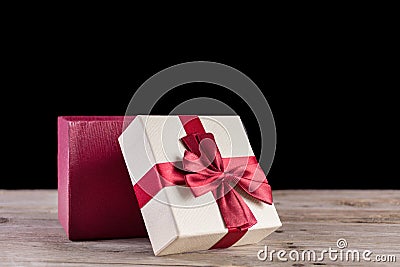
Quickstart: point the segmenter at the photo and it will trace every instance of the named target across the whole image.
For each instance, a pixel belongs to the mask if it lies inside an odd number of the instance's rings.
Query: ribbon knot
[[[224,172],[222,176],[222,180],[223,182],[232,183],[230,182],[234,183],[237,183],[238,180],[236,176],[234,176],[234,174],[230,172]]]
[[[186,172],[184,178],[186,183],[196,197],[212,192],[216,200],[226,227],[231,231],[238,231],[246,230],[258,222],[238,191],[243,191],[248,195],[266,203],[272,204],[272,199],[271,188],[268,183],[264,173],[257,162],[251,161],[236,161],[235,158],[223,159],[216,144],[213,134],[209,133],[193,133],[186,136],[181,139],[187,149],[184,154],[183,163],[183,167]]]

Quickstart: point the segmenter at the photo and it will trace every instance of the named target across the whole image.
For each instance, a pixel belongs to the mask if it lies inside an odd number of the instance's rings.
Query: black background
[[[23,32],[25,37],[16,42],[10,55],[12,59],[9,66],[11,85],[4,88],[3,106],[11,103],[12,107],[3,112],[7,125],[2,127],[5,133],[4,146],[10,148],[6,154],[9,163],[3,167],[11,174],[1,176],[0,188],[57,188],[57,115],[123,115],[134,92],[143,82],[158,71],[175,64],[198,60],[220,62],[236,68],[251,78],[263,92],[273,112],[277,130],[277,147],[275,159],[268,177],[274,189],[305,188],[400,188],[398,165],[398,153],[395,144],[398,134],[398,83],[395,79],[398,75],[393,34],[369,28],[345,31],[332,28],[310,29],[307,33],[302,29],[286,31],[282,34],[255,39],[250,35],[222,41],[203,36],[177,41],[172,37],[160,36],[149,42],[145,37],[137,37],[129,41],[110,31],[107,36],[102,30],[61,31]],[[249,118],[245,123],[255,152],[259,153],[259,135],[257,125],[248,107],[224,89],[213,85],[196,84],[204,90],[198,94],[191,92],[195,85],[187,85],[176,89],[161,99],[155,108],[153,114],[167,114],[181,101],[194,96],[214,97],[232,106],[239,115]]]

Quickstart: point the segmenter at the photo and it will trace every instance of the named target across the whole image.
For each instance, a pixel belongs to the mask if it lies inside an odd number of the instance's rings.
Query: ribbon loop
[[[221,214],[227,228],[231,230],[246,230],[257,223],[257,221],[250,209],[235,188],[239,186],[242,191],[255,198],[268,204],[272,204],[272,198],[271,189],[262,170],[257,162],[247,162],[241,165],[233,164],[223,160],[212,133],[191,133],[181,139],[187,149],[185,152],[183,160],[183,167],[186,172],[184,176],[186,183],[190,188],[193,194],[197,197],[207,193],[212,192],[217,201]]]

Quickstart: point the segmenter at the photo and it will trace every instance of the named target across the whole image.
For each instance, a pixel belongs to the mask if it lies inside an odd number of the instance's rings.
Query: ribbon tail
[[[226,184],[221,184],[217,191],[217,195],[214,194],[217,200],[217,203],[226,227],[231,231],[242,231],[246,230],[257,223],[257,221],[250,209],[244,201],[240,194],[236,192],[233,188]],[[224,197],[221,197],[221,194],[224,194]]]

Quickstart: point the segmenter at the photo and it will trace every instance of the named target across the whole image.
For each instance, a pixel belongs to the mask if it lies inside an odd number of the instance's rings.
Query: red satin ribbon
[[[200,119],[196,116],[179,116],[187,135],[182,140],[187,148],[182,162],[183,166],[177,167],[177,162],[173,163],[169,162],[157,164],[133,186],[141,209],[149,201],[164,187],[178,185],[188,185],[195,196],[199,196],[212,191],[229,232],[211,248],[228,248],[241,239],[250,227],[258,222],[236,189],[238,188],[253,197],[268,204],[272,204],[272,196],[271,189],[262,170],[254,156],[248,157],[242,157],[222,158],[212,134],[206,133]]]
[[[196,197],[207,193],[212,192],[216,200],[225,223],[225,226],[229,229],[245,230],[256,224],[257,221],[250,209],[244,201],[242,197],[235,189],[236,186],[251,196],[268,204],[272,203],[271,189],[263,172],[256,161],[250,162],[246,159],[239,161],[235,160],[228,163],[223,161],[219,150],[216,144],[213,134],[209,133],[196,133],[185,136],[182,140],[188,150],[185,151],[183,162],[183,169],[189,173],[184,176],[186,183]]]

